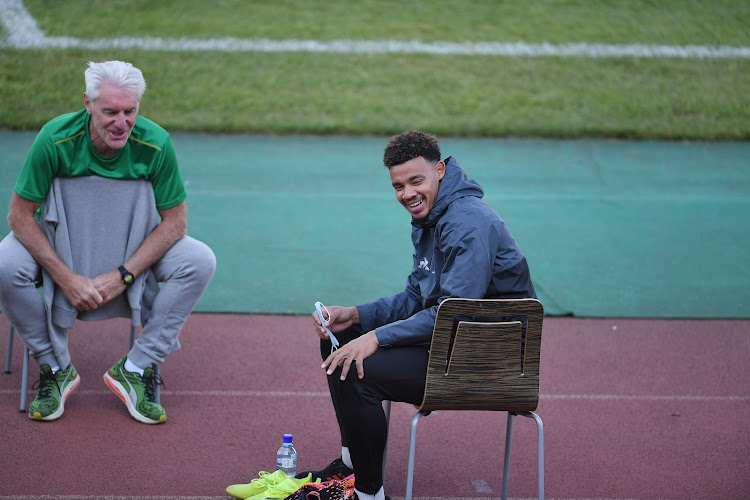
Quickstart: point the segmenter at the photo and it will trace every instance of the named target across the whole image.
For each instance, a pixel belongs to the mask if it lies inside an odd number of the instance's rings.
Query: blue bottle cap
[[[293,438],[292,434],[284,434],[283,437],[283,442],[286,443],[291,443],[293,442]]]

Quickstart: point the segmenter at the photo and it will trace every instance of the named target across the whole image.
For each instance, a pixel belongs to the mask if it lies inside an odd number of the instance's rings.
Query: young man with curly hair
[[[341,347],[333,352],[330,339],[316,312],[312,314],[315,330],[321,340],[320,348],[341,436],[342,455],[323,470],[313,472],[313,480],[320,478],[324,481],[355,473],[355,489],[359,500],[384,500],[382,471],[383,455],[387,438],[387,424],[382,407],[383,400],[420,404],[423,395],[430,343],[438,306],[445,299],[451,297],[474,298],[536,298],[526,260],[502,219],[482,198],[484,193],[478,183],[471,181],[453,156],[442,160],[438,140],[433,135],[410,129],[391,138],[385,149],[383,160],[388,169],[397,200],[411,215],[411,233],[414,246],[412,271],[402,292],[367,303],[351,307],[329,306],[326,325],[341,343]]]

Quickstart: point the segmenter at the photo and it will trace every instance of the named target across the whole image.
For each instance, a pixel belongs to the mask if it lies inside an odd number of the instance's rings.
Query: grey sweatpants
[[[215,270],[216,260],[212,250],[205,244],[186,235],[180,240],[151,268],[157,280],[163,285],[155,296],[150,312],[144,320],[144,327],[127,357],[135,364],[144,368],[154,363],[161,363],[166,356],[179,348],[178,335],[185,321],[196,305],[211,279]],[[41,270],[39,265],[11,231],[0,243],[0,309],[19,334],[39,365],[47,364],[65,369],[70,363],[67,329],[55,325],[48,327],[45,305],[33,282],[41,276]]]

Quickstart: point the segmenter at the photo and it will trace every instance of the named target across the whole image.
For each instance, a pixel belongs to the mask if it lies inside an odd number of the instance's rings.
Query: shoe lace
[[[276,484],[276,481],[274,479],[274,474],[266,471],[259,471],[259,477],[252,480],[251,484],[259,486],[263,486]]]
[[[48,372],[42,371],[40,374],[40,378],[32,385],[32,390],[38,390],[38,397],[43,398],[49,397],[52,390],[56,385],[59,392],[60,391],[59,384],[56,375],[50,371]]]
[[[157,385],[165,386],[163,381],[159,374],[152,370],[149,370],[149,373],[142,376],[142,378],[144,385],[144,396],[147,401],[151,402],[155,402],[156,399],[155,394],[155,389]]]

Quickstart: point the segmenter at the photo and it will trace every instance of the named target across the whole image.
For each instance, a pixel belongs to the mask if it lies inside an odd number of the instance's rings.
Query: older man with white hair
[[[216,263],[214,254],[207,245],[186,235],[187,221],[186,194],[169,134],[159,125],[139,115],[139,107],[146,85],[142,72],[131,64],[119,61],[90,62],[85,74],[84,109],[56,117],[41,128],[29,152],[16,182],[10,204],[8,220],[12,232],[0,242],[0,307],[33,355],[40,368],[37,396],[29,407],[29,417],[34,420],[56,420],[63,415],[65,401],[81,381],[68,352],[67,329],[48,323],[44,304],[34,284],[42,273],[51,278],[72,308],[84,314],[95,311],[123,295],[138,277],[148,272],[163,284],[155,293],[141,333],[130,351],[103,375],[105,382],[125,403],[132,417],[143,423],[156,424],[166,421],[166,412],[153,395],[157,376],[151,367],[180,346],[177,340],[181,328],[213,276]],[[150,181],[160,220],[130,256],[119,265],[97,276],[84,276],[71,269],[50,242],[39,219],[40,209],[56,177],[67,177],[96,176],[113,179]]]

